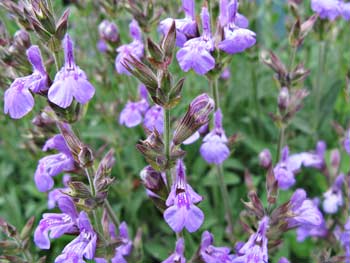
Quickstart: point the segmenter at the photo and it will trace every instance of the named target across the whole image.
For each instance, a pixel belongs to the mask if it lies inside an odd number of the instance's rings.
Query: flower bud
[[[271,166],[272,162],[272,157],[270,151],[268,149],[264,149],[261,153],[260,151],[259,158],[260,167],[261,166],[264,168],[269,168]]]
[[[189,106],[187,111],[185,115],[177,126],[174,136],[173,141],[175,145],[179,145],[193,134],[202,126],[208,122],[210,113],[214,110],[215,104],[213,100],[207,94],[203,93],[194,99]]]
[[[84,168],[89,167],[93,164],[94,159],[92,150],[88,147],[83,145],[78,155],[79,164]]]
[[[289,92],[288,88],[284,87],[282,87],[279,94],[278,99],[278,106],[281,112],[283,112],[288,108],[290,96],[289,97]]]
[[[103,20],[98,27],[99,34],[101,38],[107,41],[112,42],[117,42],[119,39],[119,34],[117,26],[114,23],[107,20]]]
[[[146,166],[140,173],[140,176],[146,188],[151,191],[158,196],[166,198],[167,194],[167,190],[166,181],[165,175],[155,170],[150,166]]]
[[[31,46],[31,42],[30,37],[27,31],[26,31],[22,29],[17,31],[16,32],[14,35],[14,45],[18,48],[16,49],[22,50],[26,50]]]
[[[340,153],[338,149],[336,149],[331,151],[331,165],[335,172],[338,170],[340,164],[340,160],[341,158]]]

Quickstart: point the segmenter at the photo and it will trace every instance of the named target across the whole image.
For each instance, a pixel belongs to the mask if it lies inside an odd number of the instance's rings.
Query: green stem
[[[218,79],[216,76],[212,81],[210,78],[209,83],[210,87],[211,86],[213,97],[215,104],[215,110],[219,109],[220,107],[219,88],[218,90]]]
[[[164,108],[164,152],[168,165],[170,161],[170,109],[168,109]],[[169,188],[172,183],[172,179],[171,176],[170,169],[166,169],[166,174]]]
[[[279,136],[276,155],[275,161],[276,159],[276,163],[280,160],[281,154],[281,150],[284,144],[285,136],[285,127],[282,123],[282,125],[279,132]]]
[[[92,196],[95,197],[96,195],[96,191],[93,180],[93,170],[90,166],[89,168],[85,168],[85,172],[89,182],[90,190]]]
[[[114,225],[119,226],[120,224],[120,223],[114,212],[112,207],[107,199],[105,201],[105,206],[107,210],[107,212],[110,218],[114,224]]]
[[[296,46],[294,47],[293,48],[290,61],[290,68],[289,66],[290,71],[292,71],[294,66],[295,59],[297,50],[298,47]]]
[[[227,186],[224,180],[224,174],[222,165],[217,165],[217,175],[219,182],[221,192],[225,210],[225,216],[227,221],[228,227],[229,238],[231,242],[234,242],[233,229],[233,220],[232,216],[231,209],[230,199],[228,191]]]

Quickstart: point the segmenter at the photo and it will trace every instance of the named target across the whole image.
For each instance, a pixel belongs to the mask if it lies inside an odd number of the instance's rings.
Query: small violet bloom
[[[337,213],[338,209],[343,205],[343,201],[342,186],[345,180],[345,178],[344,174],[340,174],[336,179],[334,183],[330,189],[326,192],[324,194],[323,208],[324,212],[328,213],[329,214],[333,214]]]
[[[149,104],[147,98],[147,91],[144,85],[142,83],[139,87],[140,91],[140,95],[141,99],[139,101],[133,102],[129,101],[125,106],[123,110],[121,111],[119,119],[119,124],[124,125],[129,128],[134,127],[142,123],[143,117],[143,116],[148,108],[149,108]]]
[[[276,179],[278,183],[279,188],[286,190],[295,184],[295,180],[294,175],[300,170],[302,166],[307,167],[313,167],[321,170],[324,166],[324,155],[326,146],[324,142],[320,141],[317,145],[315,153],[303,152],[304,153],[294,154],[289,156],[289,150],[287,145],[282,150],[282,155],[281,160],[277,164],[274,169],[274,174]]]
[[[350,217],[349,217],[344,227],[344,231],[341,233],[339,238],[340,240],[341,246],[342,244],[344,251],[345,249],[345,263],[350,263]]]
[[[342,1],[336,0],[311,0],[311,9],[319,15],[321,19],[328,19],[332,21],[336,19],[341,13],[341,7]]]
[[[66,233],[73,233],[78,232],[78,222],[77,224],[78,214],[71,198],[67,196],[64,196],[58,199],[58,206],[62,212],[61,214],[55,213],[43,213],[43,219],[40,220],[39,224],[34,233],[34,241],[37,247],[41,249],[50,249],[50,238],[57,238],[61,236]]]
[[[58,201],[61,197],[66,196],[65,191],[66,193],[69,189],[68,184],[70,182],[71,178],[71,176],[67,174],[66,173],[63,177],[62,182],[63,180],[63,186],[64,184],[65,188],[58,188],[54,189],[48,193],[48,209],[53,209],[56,205]]]
[[[32,65],[33,69],[33,73],[28,76],[17,78],[5,92],[4,95],[4,113],[9,114],[11,118],[16,119],[20,119],[31,111],[34,106],[34,100],[33,96],[31,92],[35,93],[39,93],[48,89],[48,83],[49,79],[45,69],[43,63],[42,57],[38,46],[31,46],[27,51],[27,56],[28,60]]]
[[[245,28],[241,28],[235,23],[237,14],[238,5],[237,0],[233,0],[228,6],[228,22],[224,29],[224,40],[218,44],[218,48],[229,54],[233,54],[242,52],[251,47],[255,45],[256,41],[256,34],[252,31]]]
[[[324,220],[322,214],[319,210],[317,206],[312,200],[308,199],[305,190],[301,189],[297,189],[292,196],[289,202],[290,212],[293,216],[287,219],[288,228],[293,228],[302,226],[307,227],[317,226],[321,226]]]
[[[349,21],[350,19],[350,3],[348,2],[346,3],[341,3],[341,14],[346,21]]]
[[[69,35],[67,33],[63,41],[63,46],[65,57],[65,64],[61,69],[56,75],[53,83],[49,90],[48,95],[48,100],[62,108],[66,108],[70,106],[73,102],[73,98],[78,102],[82,104],[86,104],[90,100],[91,100],[96,90],[88,80],[86,75],[84,71],[82,70],[75,64],[73,51],[73,43]]]
[[[185,227],[189,232],[193,232],[197,231],[202,224],[204,220],[204,214],[195,204],[202,201],[202,197],[195,192],[192,188],[187,182],[186,177],[185,167],[182,160],[178,160],[176,171],[176,177],[175,179],[168,197],[166,201],[167,208],[164,212],[164,219],[172,229],[175,233],[181,232]]]
[[[210,164],[220,164],[224,162],[230,155],[230,151],[227,145],[228,141],[222,126],[222,114],[219,108],[214,114],[214,129],[204,137],[203,142],[200,148],[201,155],[206,162]]]
[[[213,240],[214,242],[213,236],[210,232],[206,231],[202,233],[202,235],[200,248],[199,253],[202,260],[206,263],[231,263],[235,256],[230,254],[230,248],[226,247],[217,247],[213,246]]]
[[[176,56],[180,66],[183,71],[188,72],[191,68],[198,74],[203,75],[215,67],[215,60],[210,52],[214,50],[214,43],[213,39],[211,35],[210,22],[210,18],[207,7],[203,7],[201,14],[203,32],[202,36],[190,39],[186,42],[182,48],[178,51]]]
[[[119,38],[119,32],[117,27],[114,23],[107,20],[103,20],[100,24],[99,23],[98,30],[100,38],[106,41],[115,42],[117,42]]]
[[[239,249],[237,258],[233,259],[232,263],[259,263],[268,262],[268,250],[267,246],[268,242],[266,235],[269,225],[269,218],[265,216],[259,223],[258,229],[256,233],[252,234],[247,242]]]
[[[229,10],[228,7],[229,1],[227,0],[220,0],[219,6],[220,8],[219,21],[220,25],[222,28],[226,26],[228,23],[229,14],[228,11]],[[237,12],[233,22],[240,28],[247,28],[249,24],[249,23],[248,19],[244,16],[238,13],[238,10]],[[237,4],[237,11],[238,9],[238,2]]]
[[[125,63],[125,59],[131,59],[131,55],[136,59],[141,59],[144,53],[144,46],[142,42],[142,39],[141,30],[137,21],[133,19],[129,26],[129,33],[133,40],[131,43],[123,45],[118,48],[117,49],[118,54],[115,60],[115,65],[116,71],[120,74],[132,75],[131,74],[124,66],[123,63]]]
[[[152,131],[155,129],[157,130],[159,134],[162,134],[163,132],[163,119],[164,113],[163,108],[157,105],[155,105],[150,108],[149,108],[145,114],[144,119],[143,125],[149,130]]]
[[[182,238],[180,238],[176,241],[175,250],[168,258],[161,262],[164,263],[186,263],[186,259],[184,256],[184,248],[185,250],[184,243],[184,239]]]
[[[90,260],[94,258],[95,251],[96,249],[97,235],[94,231],[87,214],[83,211],[81,211],[78,219],[78,223],[80,234],[63,249],[62,254],[55,259],[55,263],[74,262],[81,263],[85,262],[82,258],[90,259]]]
[[[278,263],[290,263],[290,262],[287,258],[283,257],[279,259]]]
[[[194,0],[182,0],[182,7],[185,13],[185,18],[181,19],[177,19],[167,18],[161,21],[159,26],[159,30],[163,35],[167,34],[174,20],[175,21],[176,33],[176,45],[182,48],[186,41],[190,39],[198,36],[198,29],[197,24],[195,18],[195,5]]]
[[[40,159],[35,173],[34,178],[36,185],[39,191],[44,192],[49,190],[53,187],[54,183],[52,177],[57,175],[62,172],[66,171],[67,172],[73,170],[75,166],[74,163],[74,159],[62,135],[55,135],[44,144],[43,150],[46,151],[52,149],[58,150],[60,153],[47,156]]]

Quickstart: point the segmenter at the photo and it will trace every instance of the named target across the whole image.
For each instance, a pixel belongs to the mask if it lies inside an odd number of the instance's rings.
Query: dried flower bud
[[[264,168],[269,168],[271,166],[272,162],[272,157],[270,151],[268,149],[264,149],[259,155],[259,160],[260,166],[262,166]]]
[[[203,93],[194,99],[189,106],[187,111],[185,115],[177,126],[175,132],[174,136],[173,141],[175,145],[179,145],[193,134],[202,126],[208,123],[210,113],[214,110],[215,104],[213,100],[207,94]]]
[[[32,232],[33,227],[35,219],[35,218],[33,215],[26,223],[22,230],[21,231],[20,235],[20,239],[23,240],[29,237]]]
[[[17,31],[16,32],[14,35],[14,45],[18,48],[16,49],[23,50],[27,50],[31,45],[30,34],[29,36],[28,32],[22,29]]]
[[[113,43],[118,41],[119,39],[119,34],[117,26],[114,23],[107,20],[103,20],[99,25],[98,28],[99,34],[101,38],[105,40]]]
[[[68,20],[70,12],[70,10],[68,9],[66,9],[56,24],[56,28],[55,37],[60,40],[62,40],[66,34],[68,27]]]
[[[155,170],[150,166],[146,166],[140,173],[140,176],[146,188],[147,189],[151,191],[155,194],[165,199],[167,197],[167,193],[166,178],[164,174]]]
[[[283,113],[288,107],[290,98],[289,97],[289,92],[288,88],[284,87],[282,87],[279,94],[278,99],[278,106],[281,112]]]
[[[90,167],[93,163],[94,159],[92,150],[88,147],[83,145],[78,155],[78,158],[80,166],[85,168]]]

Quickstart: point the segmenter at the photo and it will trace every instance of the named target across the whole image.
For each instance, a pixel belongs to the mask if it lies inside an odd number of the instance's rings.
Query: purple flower
[[[350,19],[350,3],[342,3],[341,6],[341,14],[346,21],[349,21]]]
[[[31,111],[34,106],[34,99],[30,91],[37,93],[44,91],[48,89],[48,76],[44,67],[40,51],[37,46],[31,46],[27,51],[27,57],[33,68],[33,72],[31,75],[15,79],[15,80],[11,85],[5,92],[4,97],[4,113],[9,114],[11,118],[16,119],[20,119]]]
[[[327,236],[328,230],[326,224],[326,223],[323,219],[322,222],[319,226],[303,225],[297,228],[297,240],[298,242],[302,242],[308,237],[323,237]]]
[[[228,263],[232,262],[233,258],[235,257],[234,255],[230,255],[230,248],[226,247],[217,247],[213,246],[213,240],[214,242],[213,236],[210,232],[206,231],[202,233],[202,237],[201,242],[199,253],[201,257],[202,260],[206,263]]]
[[[130,254],[132,250],[132,242],[129,237],[128,230],[126,222],[122,222],[119,227],[119,238],[123,244],[117,247],[116,249],[116,253],[114,258],[112,258],[112,263],[127,263],[127,261],[123,258],[126,256],[130,255]]]
[[[78,231],[77,221],[78,215],[73,202],[68,196],[63,196],[58,201],[58,206],[62,212],[61,214],[55,213],[47,213],[43,214],[43,219],[40,220],[39,224],[34,233],[34,241],[37,246],[42,249],[50,249],[50,238],[57,238],[61,236],[66,233],[74,233]]]
[[[117,42],[119,38],[119,34],[117,26],[114,23],[107,20],[104,20],[99,24],[98,29],[100,37],[101,38],[107,41],[113,42]]]
[[[324,142],[320,141],[317,145],[316,149],[316,153],[303,152],[298,154],[290,155],[289,157],[289,150],[287,145],[282,150],[282,156],[280,162],[275,166],[274,170],[274,174],[276,179],[278,183],[279,188],[286,190],[295,184],[295,180],[294,175],[300,170],[302,166],[309,167],[313,167],[321,170],[324,166],[324,159],[325,147],[326,147]]]
[[[73,50],[73,43],[71,39],[67,33],[63,41],[63,46],[65,57],[65,64],[61,69],[56,75],[53,83],[49,90],[48,95],[48,99],[55,104],[62,108],[66,108],[70,106],[73,100],[73,98],[77,101],[82,104],[86,104],[93,96],[96,90],[88,80],[84,71],[82,70],[75,64]]]
[[[119,120],[120,125],[124,125],[129,128],[134,127],[138,125],[142,122],[144,114],[149,107],[149,104],[147,98],[147,91],[144,85],[142,83],[139,87],[140,91],[140,95],[141,99],[139,101],[135,102],[131,102],[129,101],[121,112],[120,115]]]
[[[157,105],[155,105],[150,108],[149,108],[144,117],[144,121],[143,123],[146,128],[151,131],[153,131],[155,128],[161,135],[163,132],[163,119],[164,113],[163,108]]]
[[[229,16],[228,9],[228,0],[220,0],[220,9],[219,20],[221,27],[225,27],[228,23]],[[233,22],[240,28],[247,28],[249,24],[249,22],[247,18],[237,12],[234,18],[234,20]],[[237,4],[237,11],[238,9],[238,2]],[[233,0],[235,1],[237,0]]]
[[[348,130],[347,132],[346,130],[345,138],[343,142],[343,146],[346,152],[350,155],[350,130]]]
[[[344,174],[340,174],[336,179],[334,183],[330,189],[326,192],[324,194],[323,208],[324,212],[328,213],[329,214],[333,214],[337,213],[338,209],[343,205],[343,199],[342,186],[344,182],[345,178]]]
[[[341,13],[341,6],[342,2],[338,0],[312,0],[311,3],[311,7],[314,12],[318,13],[321,19],[328,19],[332,21],[336,19]]]
[[[289,203],[290,207],[290,212],[293,216],[287,219],[288,225],[289,228],[293,228],[302,226],[309,227],[316,226],[320,226],[324,220],[322,214],[312,200],[306,198],[307,196],[305,190],[301,189],[297,189],[292,196]]]
[[[253,31],[243,28],[239,27],[239,25],[235,23],[236,20],[238,4],[236,0],[234,0],[229,4],[228,9],[228,22],[224,29],[224,36],[225,36],[224,40],[219,43],[218,48],[229,54],[233,54],[242,52],[256,44],[256,35]]]
[[[199,75],[203,75],[215,67],[215,60],[210,53],[210,52],[214,50],[214,42],[211,35],[210,24],[210,18],[207,7],[203,7],[201,14],[203,30],[203,33],[201,37],[194,38],[187,41],[182,48],[178,51],[176,56],[180,66],[182,70],[186,72],[192,69]]]
[[[159,30],[163,35],[167,34],[174,20],[175,21],[176,33],[176,44],[178,47],[182,47],[186,41],[190,39],[198,36],[198,31],[197,24],[195,18],[195,6],[194,0],[182,0],[182,7],[185,13],[185,18],[181,19],[177,19],[167,18],[161,21],[159,26]]]
[[[184,239],[182,238],[180,238],[176,241],[175,250],[168,258],[161,262],[164,263],[186,263],[186,259],[184,256]]]
[[[58,200],[63,196],[66,196],[65,192],[69,190],[68,185],[69,181],[71,180],[71,176],[67,174],[63,176],[63,180],[62,180],[65,187],[66,188],[57,188],[53,190],[48,193],[48,209],[52,209],[58,204]]]
[[[141,59],[144,53],[144,46],[142,42],[142,39],[141,30],[137,21],[133,19],[129,26],[129,33],[133,40],[131,43],[123,45],[118,48],[117,49],[118,54],[115,61],[115,66],[118,73],[121,74],[131,75],[131,74],[123,65],[123,61],[124,63],[125,59],[131,59],[130,55],[137,59]]]
[[[226,80],[230,79],[231,75],[230,68],[228,67],[226,67],[223,71],[220,76],[221,79]]]
[[[80,263],[85,262],[83,258],[89,259],[93,259],[95,254],[97,238],[97,234],[94,231],[87,214],[82,210],[79,215],[78,222],[80,234],[63,249],[62,254],[55,259],[55,263],[74,262]]]
[[[279,259],[278,263],[290,263],[290,262],[287,258],[283,257]]]
[[[168,197],[165,204],[169,207],[164,211],[164,219],[172,229],[175,232],[181,232],[185,228],[190,232],[196,232],[202,224],[204,220],[204,214],[195,204],[202,201],[202,197],[195,192],[192,188],[187,182],[186,177],[185,168],[182,160],[179,159],[177,164],[176,173],[176,177],[175,179]]]
[[[339,239],[340,237],[340,242],[343,247],[345,251],[345,255],[346,259],[345,263],[350,263],[350,217],[349,217],[344,227],[344,232],[341,233]]]
[[[228,140],[223,129],[222,124],[222,114],[219,108],[214,115],[214,129],[204,137],[203,142],[200,148],[200,152],[205,161],[210,164],[220,164],[224,162],[230,155],[230,151],[227,145]]]
[[[108,48],[106,41],[102,39],[100,39],[97,44],[97,49],[102,53],[103,53],[107,52]]]
[[[48,140],[44,146],[42,150],[46,151],[50,149],[57,149],[60,153],[47,156],[40,159],[34,177],[35,182],[37,187],[39,191],[44,192],[49,190],[53,187],[54,183],[52,177],[55,176],[64,171],[70,171],[74,169],[74,159],[70,152],[62,135],[56,135]]]
[[[239,249],[237,258],[233,259],[232,263],[257,263],[268,262],[268,250],[267,246],[268,242],[266,235],[269,225],[269,218],[265,216],[259,223],[258,229],[256,233],[252,234],[247,242]]]

